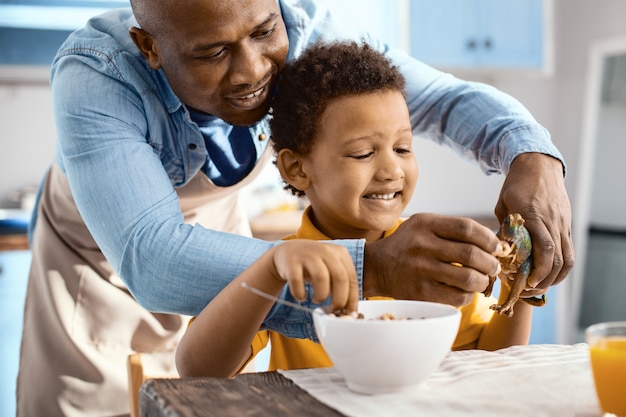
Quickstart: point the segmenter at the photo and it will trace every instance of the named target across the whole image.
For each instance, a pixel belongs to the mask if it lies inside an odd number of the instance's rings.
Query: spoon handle
[[[316,314],[321,313],[321,310],[317,313],[315,309],[312,309],[293,302],[288,301],[274,296],[260,290],[249,285],[245,282],[242,282],[241,285],[242,287],[255,294],[278,303],[300,310],[304,311],[311,314]]]

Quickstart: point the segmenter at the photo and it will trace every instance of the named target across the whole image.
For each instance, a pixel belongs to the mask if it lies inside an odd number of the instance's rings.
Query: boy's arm
[[[517,345],[524,345],[528,344],[530,336],[532,321],[532,311],[533,307],[520,299],[514,306],[514,314],[510,317],[494,312],[492,318],[483,330],[476,348],[490,351],[512,346]],[[501,285],[500,293],[498,303],[501,304],[505,302],[508,296],[509,290],[506,285]]]
[[[274,305],[272,301],[251,292],[242,287],[243,283],[274,296],[279,296],[287,283],[292,294],[299,300],[306,298],[305,281],[314,287],[314,301],[320,303],[330,296],[333,309],[346,309],[354,312],[358,306],[359,291],[356,273],[349,251],[331,244],[308,240],[290,240],[270,249],[219,293],[204,309],[190,326],[179,345],[176,356],[176,365],[181,376],[206,376],[229,377],[234,375],[250,357],[252,340],[261,327],[264,319]]]
[[[184,377],[205,376],[230,377],[234,375],[248,359],[251,354],[251,343],[263,320],[274,304],[271,301],[253,294],[242,287],[240,283],[245,282],[258,289],[274,295],[279,295],[285,284],[282,280],[276,279],[272,273],[272,259],[273,249],[270,249],[219,293],[202,311],[189,327],[181,340],[176,353],[176,364],[180,375]]]

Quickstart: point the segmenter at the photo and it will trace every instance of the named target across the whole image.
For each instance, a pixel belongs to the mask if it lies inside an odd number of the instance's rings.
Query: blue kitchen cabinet
[[[443,68],[461,68],[472,69],[489,68],[542,70],[546,65],[545,53],[548,33],[545,10],[547,0],[410,0],[410,42],[412,55],[433,66]]]
[[[23,310],[32,253],[28,250],[15,250],[13,251],[0,251],[0,335],[0,381],[0,416],[15,416],[16,412],[15,396],[16,380],[18,371],[20,343],[23,324]]]
[[[93,16],[100,14],[114,8],[130,6],[129,0],[0,0],[0,65],[8,68],[15,67],[18,74],[22,66],[32,66],[49,67],[56,52],[63,42],[72,31],[81,27]]]

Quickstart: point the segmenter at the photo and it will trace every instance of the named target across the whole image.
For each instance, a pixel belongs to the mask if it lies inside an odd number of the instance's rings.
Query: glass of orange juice
[[[626,321],[621,322],[610,322],[594,324],[586,329],[585,338],[589,346],[591,363],[596,390],[600,405],[606,416],[626,417]]]

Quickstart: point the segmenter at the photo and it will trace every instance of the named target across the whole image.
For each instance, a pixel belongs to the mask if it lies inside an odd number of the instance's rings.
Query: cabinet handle
[[[493,47],[493,42],[490,38],[486,38],[484,42],[484,45],[485,49],[489,50],[490,49]]]
[[[472,50],[476,49],[477,45],[477,43],[475,39],[469,39],[466,44],[466,48],[470,50]]]

